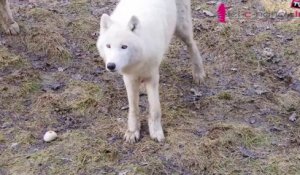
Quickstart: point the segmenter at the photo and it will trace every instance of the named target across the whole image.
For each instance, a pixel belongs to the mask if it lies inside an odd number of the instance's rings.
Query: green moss
[[[225,38],[229,38],[231,35],[231,31],[232,33],[231,29],[233,29],[229,26],[225,26],[224,29],[223,27],[220,33],[222,37],[223,35]]]
[[[102,92],[99,86],[95,84],[91,83],[74,82],[70,84],[70,88],[66,90],[66,95],[67,95],[65,99],[70,98],[68,97],[74,96],[73,100],[69,101],[68,103],[73,109],[77,110],[82,114],[90,112],[91,110],[93,111],[102,98],[103,96]]]
[[[39,56],[47,56],[49,60],[55,62],[59,61],[64,62],[68,62],[72,58],[71,54],[66,46],[66,39],[59,32],[54,29],[56,28],[48,27],[32,26],[30,30],[32,35],[27,35],[26,38],[27,42],[26,43],[29,50],[31,52]]]
[[[295,33],[299,32],[300,26],[300,25],[299,21],[294,21],[296,22],[283,22],[276,25],[278,29],[283,30],[281,31],[291,33]]]
[[[279,10],[283,10],[287,12],[288,13],[293,13],[293,9],[291,8],[290,7],[290,1],[273,0],[260,0],[261,5],[264,7],[266,12],[271,13],[275,13],[279,11]]]
[[[285,50],[283,52],[285,53],[283,53],[285,58],[289,60],[299,61],[298,60],[299,56],[298,56],[300,52],[299,51],[297,47],[288,47],[283,49]]]
[[[26,13],[31,17],[32,17],[38,22],[43,22],[51,20],[53,20],[52,12],[47,9],[39,7],[34,7],[36,8],[32,8]],[[56,18],[56,20],[61,20],[57,18]]]
[[[80,14],[81,15],[90,13],[87,4],[89,4],[89,1],[87,0],[75,0],[77,1],[72,1],[68,7],[67,8],[67,9],[69,13],[73,13]]]
[[[218,99],[225,100],[232,100],[232,97],[230,93],[226,92],[223,92],[218,95]]]
[[[5,140],[5,136],[1,133],[0,134],[0,143],[4,143],[6,139]]]
[[[0,67],[1,69],[6,68],[19,68],[24,66],[27,65],[25,60],[19,56],[14,54],[10,52],[5,48],[0,48]]]
[[[22,85],[21,90],[21,95],[28,95],[28,94],[36,92],[40,90],[41,88],[41,84],[39,82],[35,81],[31,82],[26,82]]]
[[[30,145],[36,142],[37,141],[36,139],[31,132],[25,131],[19,133],[15,136],[17,137],[15,138],[17,142],[22,144],[29,145]]]
[[[242,144],[248,148],[251,148],[258,147],[270,144],[269,136],[265,135],[261,132],[260,131],[258,132],[254,129],[247,127],[243,128],[241,128],[240,132],[238,134],[242,139]]]
[[[69,22],[67,27],[73,40],[76,40],[76,42],[81,43],[79,47],[81,47],[82,50],[89,51],[97,52],[95,41],[95,40],[96,39],[92,38],[92,34],[98,31],[99,31],[99,21],[95,18],[88,16],[82,16],[84,17],[77,18]]]
[[[212,129],[209,135],[208,136],[209,139],[218,141],[214,143],[221,143],[220,148],[219,146],[220,149],[229,148],[236,148],[236,149],[241,146],[248,148],[255,148],[270,145],[270,136],[263,132],[259,130],[240,124],[216,124]]]
[[[278,164],[274,163],[270,164],[266,167],[264,169],[264,173],[267,175],[280,175],[279,167]]]
[[[259,33],[259,34],[255,36],[255,38],[254,42],[257,44],[259,44],[272,40],[273,38],[272,34],[268,32],[261,32],[263,33]]]

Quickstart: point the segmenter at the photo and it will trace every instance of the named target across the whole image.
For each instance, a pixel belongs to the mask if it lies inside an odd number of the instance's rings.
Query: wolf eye
[[[127,49],[129,47],[126,45],[122,45],[121,48],[123,49]]]
[[[106,45],[107,48],[111,48],[111,45],[109,44]]]

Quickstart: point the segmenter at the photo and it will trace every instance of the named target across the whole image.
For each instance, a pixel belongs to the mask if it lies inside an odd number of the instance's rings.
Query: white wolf
[[[97,42],[97,47],[106,64],[106,69],[113,72],[116,71],[123,75],[128,97],[129,106],[128,123],[128,128],[124,137],[127,142],[134,142],[139,139],[140,135],[139,106],[139,85],[143,82],[146,86],[150,108],[150,115],[148,119],[149,130],[151,138],[160,141],[164,141],[164,135],[161,123],[161,110],[159,96],[159,67],[165,53],[174,33],[185,43],[186,43],[191,55],[192,68],[194,81],[198,83],[204,79],[205,75],[201,56],[194,40],[193,35],[191,13],[190,0],[121,0],[111,15],[103,14],[101,18],[100,31],[100,35]]]
[[[14,21],[11,10],[10,9],[8,0],[0,0],[0,26],[1,24],[4,30],[7,34],[14,34],[12,35],[19,33],[19,25]]]

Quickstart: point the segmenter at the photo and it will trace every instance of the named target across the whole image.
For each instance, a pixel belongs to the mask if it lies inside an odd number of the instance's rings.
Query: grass
[[[25,38],[27,45],[28,49],[33,53],[39,56],[45,56],[49,58],[50,60],[55,61],[60,61],[64,62],[69,61],[72,57],[69,51],[66,47],[66,42],[67,42],[63,36],[57,31],[53,30],[53,28],[49,27],[32,26],[30,29],[30,33],[34,33],[34,35],[29,35]]]
[[[28,146],[31,145],[36,142],[36,139],[31,132],[25,131],[26,132],[21,132],[17,134],[15,139],[16,143],[28,145]]]
[[[300,23],[299,25],[299,20],[294,20],[296,21],[291,21],[283,23],[279,23],[275,26],[279,29],[284,32],[295,33],[295,34],[299,31]]]
[[[298,94],[296,92],[292,91],[288,91],[288,92],[281,94],[279,94],[277,98],[279,105],[280,105],[286,110],[292,109],[293,108],[297,108],[297,107],[300,103],[300,99],[298,98]]]
[[[15,165],[11,170],[12,173],[24,173],[28,174],[45,173],[56,173],[60,174],[64,172],[75,174],[85,171],[92,167],[100,167],[114,163],[114,162],[118,156],[116,152],[112,149],[108,149],[107,144],[102,140],[98,138],[96,139],[92,139],[85,134],[81,132],[73,132],[69,133],[66,133],[60,136],[62,140],[58,140],[56,144],[49,144],[48,149],[44,150],[37,150],[33,152],[26,155],[21,155],[14,160],[9,160],[3,166],[8,166],[11,162]],[[31,144],[29,140],[24,138],[28,138],[27,135],[24,137],[20,134],[20,138],[22,138],[22,143]],[[48,169],[44,169],[45,165]]]
[[[103,96],[101,90],[99,86],[95,84],[87,82],[71,81],[68,86],[61,94],[57,94],[54,92],[50,92],[42,95],[38,97],[34,104],[36,110],[31,111],[34,113],[41,113],[46,116],[50,115],[54,112],[64,113],[64,111],[72,111],[78,115],[87,115],[94,111],[101,102]]]
[[[260,1],[264,7],[266,11],[266,12],[273,13],[271,12],[275,13],[273,12],[277,13],[280,10],[284,10],[288,13],[293,13],[293,9],[291,9],[290,4],[291,6],[291,1],[272,0],[260,0]]]
[[[21,88],[21,94],[27,95],[31,93],[36,92],[41,89],[41,85],[37,82],[27,82],[23,84]]]
[[[77,1],[70,4],[71,5],[67,7],[67,10],[71,13],[76,13],[74,14],[78,13],[80,14],[84,13],[88,13],[89,11],[87,4],[88,4],[88,0],[77,0]]]
[[[196,85],[192,83],[190,57],[183,44],[175,39],[161,67],[160,92],[163,117],[162,118],[166,139],[165,143],[158,143],[150,139],[147,124],[148,105],[147,97],[141,96],[141,140],[135,144],[124,143],[123,136],[127,121],[127,111],[122,109],[127,103],[125,87],[120,77],[105,71],[95,74],[96,69],[103,66],[97,55],[95,45],[97,33],[99,29],[99,16],[93,14],[94,10],[101,9],[115,2],[105,0],[95,1],[70,1],[67,5],[57,1],[39,1],[34,9],[23,6],[16,6],[23,15],[15,15],[23,31],[17,37],[3,36],[4,45],[0,50],[0,173],[13,174],[141,174],[223,174],[299,174],[299,120],[291,123],[288,118],[292,112],[299,113],[300,98],[298,92],[292,90],[286,82],[274,78],[274,70],[280,69],[282,65],[289,66],[294,70],[300,63],[297,57],[299,39],[296,35],[299,27],[295,22],[277,23],[270,30],[256,29],[256,21],[249,21],[250,25],[239,23],[225,24],[222,29],[217,29],[218,24],[210,19],[194,20],[196,26],[203,26],[208,28],[194,34],[203,56],[208,78],[206,84]],[[276,56],[280,57],[282,62],[261,64],[259,57],[266,44],[276,52]],[[48,143],[42,142],[43,134],[48,130],[54,130],[59,134],[55,141]],[[203,1],[193,0],[193,9],[214,8]],[[293,36],[293,40],[284,43],[279,37],[274,37],[273,33],[279,33],[285,36]],[[57,90],[46,89],[54,82],[62,82],[63,86]],[[267,93],[260,95],[252,92],[256,86],[265,88]],[[192,87],[202,93],[197,99],[191,91]],[[276,12],[281,6],[271,6],[266,12]],[[261,30],[254,36],[245,35],[246,29],[255,32]],[[300,71],[295,70],[292,76],[296,78]],[[193,13],[196,19],[200,13]],[[78,51],[83,57],[77,57]],[[271,127],[280,128],[274,131]],[[64,71],[58,71],[61,66]],[[253,118],[255,122],[248,122]],[[237,8],[242,8],[239,3]],[[244,5],[250,5],[252,1]],[[271,1],[259,1],[265,3]]]
[[[2,69],[14,67],[12,68],[19,68],[26,65],[26,61],[24,59],[23,60],[21,56],[17,55],[14,54],[8,51],[8,49],[4,48],[0,48],[0,68]]]
[[[81,113],[86,113],[90,110],[94,111],[94,110],[98,103],[102,100],[102,95],[103,97],[100,87],[95,84],[90,83],[86,83],[74,82],[75,83],[71,83],[71,87],[70,89],[66,89],[66,95],[65,97],[66,99],[70,97],[73,98],[71,95],[76,95],[75,99],[70,101],[69,101],[68,105],[72,108],[79,111]],[[76,88],[80,87],[83,89],[78,89]],[[72,87],[76,87],[75,89]]]
[[[170,140],[170,145],[175,144],[170,150],[172,153],[171,159],[175,157],[174,164],[186,167],[194,173],[205,172],[205,169],[209,169],[210,173],[225,174],[231,173],[239,169],[251,171],[251,167],[247,167],[247,165],[242,162],[249,160],[244,158],[239,151],[240,147],[245,147],[259,154],[261,149],[270,145],[269,135],[260,129],[254,129],[246,125],[234,123],[214,123],[208,128],[207,135],[205,135],[201,138],[198,138],[193,135],[182,135],[182,132],[173,132],[176,133],[168,136]],[[181,137],[190,138],[184,141],[181,139],[182,144],[181,148],[177,148],[178,142],[174,141]],[[180,159],[175,158],[177,154],[181,154]]]
[[[73,39],[82,44],[78,47],[81,47],[82,50],[95,52],[97,51],[95,41],[96,40],[92,37],[93,33],[89,31],[96,31],[94,32],[95,34],[98,29],[98,25],[99,26],[98,22],[95,18],[91,18],[88,20],[84,20],[90,17],[86,16],[81,16],[83,17],[79,17],[73,20],[68,23],[68,26],[70,33],[69,33]]]
[[[268,41],[272,40],[273,37],[272,36],[269,32],[262,32],[264,33],[259,33],[255,38],[255,43],[260,44],[264,43]]]
[[[250,149],[251,148],[260,147],[266,145],[266,144],[268,140],[268,136],[262,133],[264,132],[260,131],[256,131],[256,130],[244,125],[230,124],[216,124],[212,129],[210,133],[210,135],[208,135],[209,140],[208,143],[214,143],[215,145],[214,141],[217,140],[217,144],[218,143],[222,144],[220,148],[228,148],[232,146],[236,147],[241,146],[245,146],[245,147]]]
[[[219,94],[218,98],[222,100],[232,100],[232,95],[231,97],[230,93],[226,92],[221,92],[223,93]]]
[[[4,135],[2,134],[0,134],[0,143],[5,143],[5,139],[6,140]]]

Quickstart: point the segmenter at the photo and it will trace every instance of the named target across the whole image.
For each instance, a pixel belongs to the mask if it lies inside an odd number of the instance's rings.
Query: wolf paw
[[[149,126],[150,137],[153,139],[159,141],[157,142],[161,142],[164,141],[165,137],[164,136],[163,130],[161,125],[160,122],[158,123],[150,123]]]
[[[133,131],[134,132],[127,130],[125,133],[124,137],[125,141],[130,143],[134,143],[139,140],[140,136],[140,134],[139,130]]]
[[[162,129],[160,130],[150,132],[150,137],[155,140],[159,142],[163,142],[165,139],[164,134]]]
[[[206,74],[203,68],[201,68],[197,66],[193,66],[193,73],[192,71],[193,75],[193,79],[195,83],[199,85],[201,83],[203,83],[206,76]]]
[[[5,27],[4,28],[6,34],[8,34],[15,35],[19,33],[20,31],[18,23],[15,22]]]

